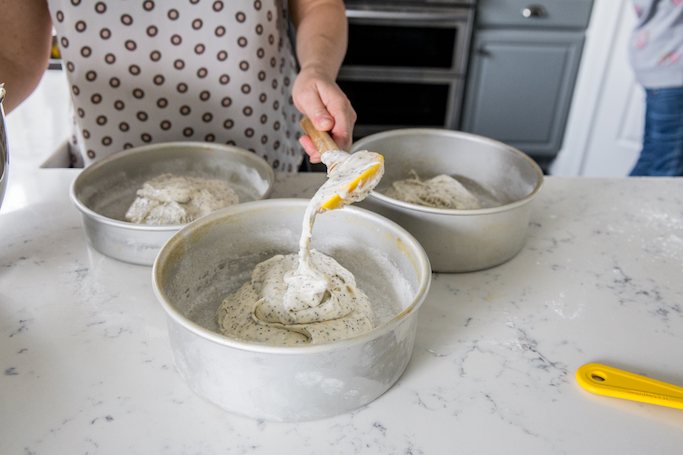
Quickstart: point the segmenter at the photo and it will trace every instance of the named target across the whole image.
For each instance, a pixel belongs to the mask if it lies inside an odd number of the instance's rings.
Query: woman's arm
[[[46,0],[0,0],[0,82],[4,82],[7,93],[3,106],[7,113],[11,111],[33,92],[48,66],[51,46],[51,36],[52,24]]]
[[[301,68],[293,88],[293,97],[296,107],[310,118],[317,129],[330,132],[334,140],[341,148],[348,150],[352,141],[352,131],[357,117],[348,99],[335,82],[336,77],[346,52],[348,33],[348,27],[343,0],[289,0],[292,21],[296,29],[296,51]],[[303,136],[300,142],[315,164],[320,161],[320,155],[308,136]]]

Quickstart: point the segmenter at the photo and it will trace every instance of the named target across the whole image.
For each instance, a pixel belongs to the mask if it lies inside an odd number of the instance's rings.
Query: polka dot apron
[[[54,26],[57,32],[64,67],[69,81],[74,112],[74,134],[69,140],[75,166],[85,165],[121,150],[147,144],[172,141],[204,141],[234,145],[251,151],[267,160],[277,171],[295,172],[301,163],[303,150],[299,145],[301,115],[292,103],[291,90],[296,73],[295,61],[288,36],[286,0],[109,0],[97,1],[75,0],[48,0]]]

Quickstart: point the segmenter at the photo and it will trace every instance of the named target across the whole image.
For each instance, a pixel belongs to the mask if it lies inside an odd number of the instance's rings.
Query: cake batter
[[[363,199],[381,179],[384,169],[382,164],[380,171],[373,175],[370,181],[359,184],[357,190],[348,191],[350,180],[377,164],[377,155],[370,152],[359,152],[349,155],[339,151],[329,151],[322,154],[322,161],[328,166],[329,178],[315,194],[308,205],[304,216],[299,254],[278,255],[257,265],[248,283],[224,300],[218,311],[217,319],[221,333],[245,341],[253,341],[285,346],[301,344],[322,344],[349,338],[374,328],[373,313],[367,297],[356,285],[354,276],[333,259],[315,250],[310,250],[311,234],[316,215],[328,209],[327,202],[336,195],[340,197],[340,203],[335,208]]]
[[[221,208],[227,207],[238,203],[239,199],[234,190],[227,184],[219,180],[213,180],[195,177],[176,176],[167,172],[144,183],[141,189],[137,191],[137,197],[125,214],[125,220],[136,224],[159,225],[170,225],[185,224]]]
[[[415,171],[411,169],[410,178],[393,182],[391,187],[385,192],[386,196],[409,203],[430,207],[446,209],[475,209],[482,208],[480,201],[459,181],[448,175],[442,174],[423,182]]]
[[[285,297],[289,291],[285,280],[297,266],[298,258],[297,254],[277,255],[257,265],[249,281],[223,302],[218,312],[218,322],[221,333],[243,341],[261,342],[281,346],[290,346],[304,344],[319,344],[337,341],[371,330],[373,326],[373,314],[367,296],[357,288],[353,275],[330,257],[313,250],[311,254],[311,265],[324,279],[324,288],[312,290],[309,296],[315,296],[314,300]],[[317,301],[316,305],[308,305]]]

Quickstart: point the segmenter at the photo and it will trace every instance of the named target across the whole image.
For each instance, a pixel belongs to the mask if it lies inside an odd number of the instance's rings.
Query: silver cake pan
[[[4,84],[0,83],[0,207],[2,204],[7,185],[9,170],[9,156],[8,152],[4,112],[3,105],[3,101],[6,93],[4,88]]]
[[[139,147],[118,153],[91,165],[83,170],[72,183],[70,191],[71,200],[82,214],[85,233],[89,243],[99,252],[115,259],[141,265],[152,265],[162,245],[184,225],[153,226],[136,224],[125,221],[125,213],[136,197],[136,192],[145,181],[165,173],[177,175],[223,180],[235,190],[241,203],[267,198],[271,193],[274,181],[274,172],[265,160],[248,151],[232,146],[199,142],[171,142]]]
[[[161,250],[153,268],[153,285],[156,296],[167,314],[169,339],[176,367],[182,377],[195,392],[224,409],[250,418],[277,421],[296,421],[320,419],[355,410],[373,401],[390,388],[406,368],[412,353],[417,325],[417,313],[427,294],[431,279],[429,261],[420,244],[400,226],[371,212],[353,207],[330,211],[318,216],[313,229],[312,247],[332,257],[355,275],[358,287],[368,295],[376,316],[376,328],[353,338],[328,344],[286,347],[236,340],[217,333],[216,312],[222,301],[248,280],[256,264],[277,254],[296,253],[307,199],[280,199],[253,202],[222,209],[191,223],[175,234]]]
[[[395,221],[415,236],[425,249],[435,272],[469,272],[493,267],[508,261],[522,249],[526,239],[533,200],[542,188],[543,176],[541,169],[531,158],[520,151],[503,143],[477,135],[452,130],[412,128],[387,131],[368,136],[354,143],[351,151],[368,150],[382,154],[385,159],[385,173],[381,182],[360,205]],[[415,170],[422,180],[445,174],[455,177],[483,202],[484,208],[471,210],[442,209],[422,206],[397,200],[383,194],[393,181],[407,179],[411,170]]]

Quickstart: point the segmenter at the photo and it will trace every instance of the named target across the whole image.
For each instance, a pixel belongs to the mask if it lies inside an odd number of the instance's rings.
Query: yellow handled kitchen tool
[[[365,151],[358,151],[352,155],[341,150],[327,132],[317,130],[308,116],[304,116],[301,121],[301,125],[305,133],[309,136],[320,153],[322,161],[328,168],[328,177],[334,176],[343,180],[342,190],[323,204],[320,211],[341,208],[346,202],[359,200],[376,186],[384,172],[384,157],[377,153]]]
[[[576,373],[577,380],[582,387],[591,392],[603,395],[683,409],[683,388],[639,375],[600,364],[590,363],[579,368]]]

